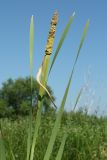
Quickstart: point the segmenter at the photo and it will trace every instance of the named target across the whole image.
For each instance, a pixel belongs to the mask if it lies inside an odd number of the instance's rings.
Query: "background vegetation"
[[[9,79],[5,82],[3,84],[0,90],[0,117],[14,117],[20,115],[27,115],[29,114],[29,110],[31,106],[31,92],[30,77],[25,77],[27,78],[19,78],[15,80]],[[33,108],[32,108],[34,112],[35,112],[37,108],[37,104],[39,97],[39,86],[34,78],[33,79],[33,84],[32,94]],[[44,112],[51,108],[51,101],[48,97],[47,93],[45,93],[43,100],[43,108]],[[55,96],[54,98],[52,90],[48,85],[47,87],[53,99],[54,100],[55,100]]]
[[[93,115],[94,116],[89,116],[81,111],[76,112],[78,113],[74,113],[72,112],[70,113],[64,112],[62,119],[60,131],[59,131],[54,145],[53,152],[50,159],[54,160],[56,155],[57,155],[58,149],[61,143],[62,137],[65,131],[66,126],[68,135],[66,141],[66,142],[63,153],[62,160],[106,160],[107,158],[107,119],[103,117],[99,118]],[[7,150],[6,154],[9,160],[10,155],[10,149],[12,150],[16,160],[23,160],[26,156],[26,145],[28,122],[29,122],[28,117],[24,118],[20,117],[16,120],[10,119],[5,118],[0,120],[2,122],[2,126],[3,136],[5,140],[5,145]],[[55,121],[56,115],[54,111],[50,111],[45,114],[42,114],[42,120],[39,132],[39,134],[35,151],[34,159],[43,160],[44,155],[47,147],[53,126]],[[34,129],[35,122],[33,119],[33,127]]]

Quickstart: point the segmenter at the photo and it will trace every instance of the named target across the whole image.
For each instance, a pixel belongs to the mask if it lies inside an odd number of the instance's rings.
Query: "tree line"
[[[30,107],[32,107],[32,110],[36,112],[38,100],[41,100],[41,97],[39,97],[39,86],[35,79],[33,77],[33,84],[32,93],[31,90],[31,84],[30,77],[26,77],[24,78],[19,78],[15,80],[11,79],[11,78],[7,80],[3,83],[2,82],[2,87],[0,89],[0,117],[7,117],[15,115],[28,115]],[[52,109],[51,105],[51,101],[46,93],[45,92],[43,99],[43,111],[46,112],[51,109]],[[53,97],[53,92],[51,88],[48,85],[47,87],[53,98],[54,101],[55,99],[54,95]]]

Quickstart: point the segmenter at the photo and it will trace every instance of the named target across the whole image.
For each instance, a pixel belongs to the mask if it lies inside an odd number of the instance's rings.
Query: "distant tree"
[[[12,108],[14,109],[16,114],[21,114],[19,113],[28,114],[29,109],[31,106],[31,95],[30,78],[28,77],[26,78],[19,78],[15,80],[9,79],[5,82],[2,84],[2,88],[0,90],[0,100],[4,101],[1,103],[5,102],[8,108]],[[32,98],[32,103],[33,107],[37,107],[38,97],[40,98],[38,94],[39,92],[39,86],[35,79],[33,77],[33,81]],[[44,111],[47,111],[49,107],[50,109],[51,103],[51,101],[47,94],[44,95],[43,101]],[[53,98],[54,101],[55,99],[53,93],[50,87],[48,86],[47,86],[49,91],[51,94]]]

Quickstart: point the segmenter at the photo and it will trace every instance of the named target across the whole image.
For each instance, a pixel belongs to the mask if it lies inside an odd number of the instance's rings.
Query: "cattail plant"
[[[58,20],[58,15],[56,11],[53,16],[51,21],[51,25],[48,38],[46,46],[45,53],[42,63],[42,77],[41,81],[44,86],[46,85],[46,81],[48,72],[50,57],[51,53],[52,53],[52,49],[54,41],[56,27]],[[42,105],[43,105],[42,101],[38,101],[38,109],[36,117],[35,127],[35,131],[34,132],[32,144],[31,149],[30,160],[33,160],[34,155],[34,151],[36,143],[37,138],[38,136],[38,132],[41,120],[41,115]],[[40,97],[42,97],[44,93],[44,89],[40,87],[39,93]]]
[[[41,71],[39,74],[39,76],[41,83],[44,87],[40,87],[42,86],[40,84],[39,95],[41,98],[42,99],[38,100],[38,106],[37,113],[35,119],[34,131],[32,131],[32,109],[30,109],[29,120],[29,124],[27,140],[27,154],[25,159],[28,160],[33,160],[35,159],[34,154],[35,156],[35,148],[39,134],[39,130],[41,123],[41,117],[43,104],[43,100],[42,98],[46,90],[45,89],[47,85],[48,78],[52,69],[59,52],[62,45],[74,19],[75,13],[76,12],[73,13],[68,22],[63,32],[55,52],[52,61],[51,65],[50,63],[50,59],[54,42],[56,29],[57,24],[58,20],[58,14],[59,13],[55,12],[52,18],[51,23],[50,29],[44,54],[43,57],[39,70]],[[89,25],[89,19],[86,23],[80,42],[74,62],[72,69],[63,97],[61,104],[58,108],[58,109],[56,113],[56,118],[52,131],[47,148],[43,160],[49,160],[52,153],[54,144],[59,130],[60,128],[61,120],[69,90],[71,82],[75,69],[80,53],[80,51],[82,47]],[[31,19],[30,28],[30,66],[31,86],[31,106],[32,104],[32,94],[33,82],[32,78],[33,72],[33,58],[34,38],[34,18],[32,15]],[[57,160],[61,160],[62,156],[63,156],[63,152],[66,141],[67,135],[67,127],[63,136],[62,139],[59,149],[55,158]],[[5,152],[5,148],[4,141],[1,133],[0,135],[0,160],[6,160]],[[74,107],[75,110],[78,101],[80,97],[81,91],[80,91],[79,95],[78,95],[76,103]],[[12,154],[11,159],[14,160],[15,160],[15,155],[14,157],[13,152],[11,152]]]
[[[61,47],[67,34],[70,27],[73,21],[75,14],[74,12],[70,19],[64,31],[58,44],[58,46],[56,50],[51,64],[50,69],[49,68],[50,56],[52,52],[52,50],[55,34],[56,25],[58,20],[58,15],[56,11],[52,19],[51,24],[50,30],[49,34],[45,51],[45,53],[44,57],[42,61],[42,78],[41,80],[42,84],[46,86],[47,80],[47,75],[49,75],[55,61]],[[89,21],[87,21],[82,37],[80,43],[77,53],[76,58],[74,62],[73,68],[71,74],[66,88],[65,93],[63,97],[61,105],[57,114],[57,115],[54,127],[53,128],[49,143],[47,147],[46,153],[44,156],[44,160],[49,160],[52,152],[54,143],[59,129],[60,127],[61,119],[64,109],[65,104],[67,97],[71,82],[72,78],[75,68],[79,55],[80,51],[84,41],[89,24]],[[38,101],[38,109],[35,124],[35,129],[33,137],[32,145],[31,149],[30,160],[33,160],[34,156],[34,151],[36,143],[36,142],[38,135],[38,131],[40,126],[41,118],[41,113],[42,109],[43,101]],[[58,155],[57,155],[56,159],[61,159],[65,142],[66,140],[67,135],[65,134],[62,141],[61,145],[59,149]],[[40,87],[39,95],[42,97],[44,93],[44,89]]]

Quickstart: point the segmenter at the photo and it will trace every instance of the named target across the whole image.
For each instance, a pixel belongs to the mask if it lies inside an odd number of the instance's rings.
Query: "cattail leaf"
[[[27,132],[28,132],[27,143],[27,160],[29,160],[31,147],[32,143],[32,109],[30,109],[29,118],[29,124],[28,122],[29,126]]]
[[[62,158],[64,148],[67,136],[67,134],[65,133],[62,139],[60,147],[58,151],[58,153],[56,157],[56,160],[61,160]]]
[[[45,156],[44,155],[44,160],[49,160],[51,155],[55,140],[60,126],[62,116],[64,109],[64,108],[66,101],[69,89],[71,81],[72,76],[70,76],[68,83],[66,88],[65,93],[63,97],[61,105],[57,115],[56,120],[54,126],[52,130],[52,132],[48,145]]]
[[[27,146],[27,160],[29,160],[31,147],[32,141],[32,95],[33,81],[33,57],[34,43],[34,19],[32,14],[30,25],[30,71],[31,83],[31,87],[30,85],[31,89],[31,106],[29,116],[29,126],[28,131]]]
[[[30,69],[31,83],[31,89],[32,87],[32,83],[33,69],[33,58],[34,44],[34,19],[32,14],[30,25],[30,51],[29,49],[30,57]]]
[[[81,49],[86,36],[87,30],[88,32],[89,24],[89,19],[86,23],[82,36],[79,47],[77,53],[77,54],[74,65],[74,67],[76,63],[79,56],[80,52]]]
[[[75,12],[74,12],[72,16],[71,16],[69,21],[65,28],[63,33],[61,37],[55,52],[52,62],[50,68],[49,73],[49,75],[54,64],[60,49],[66,37],[70,27],[72,23],[74,18]]]
[[[33,160],[34,158],[34,153],[36,142],[38,137],[38,133],[41,122],[41,116],[42,106],[41,108],[42,104],[43,103],[38,102],[41,103],[39,105],[40,109],[39,107],[36,117],[35,126],[33,138],[31,149],[30,160]]]

